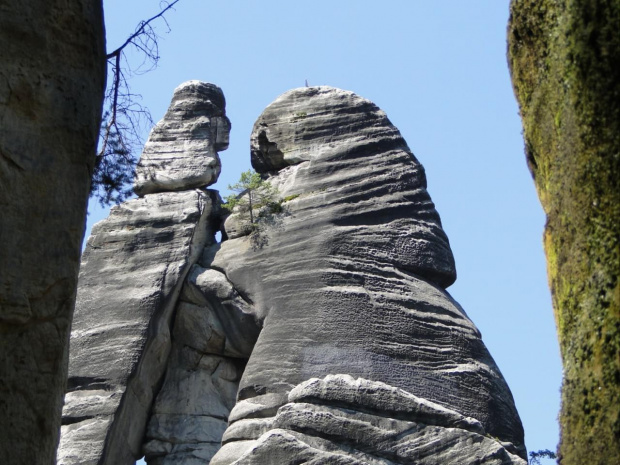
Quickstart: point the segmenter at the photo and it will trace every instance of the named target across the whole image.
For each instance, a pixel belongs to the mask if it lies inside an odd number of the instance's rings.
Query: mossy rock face
[[[508,55],[515,93],[520,105],[528,161],[547,219],[544,240],[548,263],[548,271],[564,367],[562,396],[560,460],[563,465],[600,464],[620,463],[620,289],[618,281],[620,263],[620,0],[512,0],[508,37]]]

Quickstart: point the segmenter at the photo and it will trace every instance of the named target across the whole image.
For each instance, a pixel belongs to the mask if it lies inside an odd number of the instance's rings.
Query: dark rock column
[[[550,284],[564,368],[562,395],[560,456],[563,465],[620,463],[620,250],[620,3],[616,0],[596,0],[554,1],[514,0],[511,5],[511,16],[508,33],[510,66],[515,93],[521,110],[528,163],[547,217],[544,239]]]
[[[49,464],[54,462],[60,427],[60,415],[67,374],[68,339],[74,305],[81,244],[84,232],[86,210],[100,119],[105,79],[105,55],[101,0],[37,0],[11,1],[1,0],[0,5],[0,461],[5,464]]]

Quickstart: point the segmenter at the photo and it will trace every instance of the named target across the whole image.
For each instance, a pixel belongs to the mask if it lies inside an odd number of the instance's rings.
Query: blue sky
[[[426,168],[429,192],[436,205],[456,258],[458,280],[448,291],[458,300],[481,331],[486,344],[508,382],[524,425],[528,450],[555,449],[558,439],[557,421],[561,368],[542,247],[542,233],[545,220],[525,161],[518,110],[511,87],[506,59],[506,33],[509,0],[383,0],[227,1],[183,0],[167,15],[170,31],[160,22],[160,67],[130,80],[134,91],[141,94],[155,121],[164,115],[175,87],[186,80],[197,79],[215,83],[224,90],[232,130],[229,150],[220,153],[223,169],[216,187],[225,195],[227,185],[236,181],[241,171],[250,169],[249,136],[254,121],[268,104],[286,90],[305,85],[331,85],[356,92],[380,106],[404,136],[413,152]],[[115,49],[134,29],[138,21],[158,13],[158,0],[104,0],[109,51]],[[87,228],[108,214],[92,202]]]

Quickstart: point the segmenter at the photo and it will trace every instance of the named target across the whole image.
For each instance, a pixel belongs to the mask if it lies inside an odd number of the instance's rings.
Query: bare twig
[[[167,26],[168,24],[163,15],[169,10],[173,8],[175,4],[181,0],[176,0],[169,4],[162,10],[156,15],[145,21],[140,22],[137,29],[122,45],[112,52],[105,57],[108,59],[118,56],[127,46],[133,43],[135,39],[140,37],[147,32],[147,27],[151,28],[150,27],[150,23],[159,18],[163,18]]]
[[[164,15],[176,5],[180,0],[161,2],[162,8],[159,13],[146,20],[139,23],[135,31],[117,48],[106,56],[112,78],[105,97],[107,109],[104,114],[100,136],[100,145],[97,155],[91,190],[91,195],[96,195],[103,206],[112,202],[119,203],[129,196],[131,192],[127,187],[133,179],[136,158],[135,154],[142,146],[141,133],[145,125],[153,126],[153,122],[149,110],[140,104],[141,96],[131,92],[127,78],[135,74],[141,74],[156,68],[159,60],[158,36],[152,23],[161,18],[170,31],[170,27]],[[126,51],[133,47],[142,57],[142,61],[137,67],[133,67],[127,58]]]

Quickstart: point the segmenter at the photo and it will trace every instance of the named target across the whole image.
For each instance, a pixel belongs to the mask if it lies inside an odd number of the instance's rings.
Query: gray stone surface
[[[67,397],[63,463],[128,463],[143,451],[150,465],[210,464],[449,464],[526,465],[522,427],[509,389],[482,342],[480,332],[445,290],[456,278],[453,256],[427,189],[424,170],[380,108],[353,93],[326,87],[296,89],[279,97],[257,120],[252,135],[252,163],[279,191],[282,208],[250,228],[237,213],[224,218],[216,191],[162,192],[125,203],[94,229],[84,260],[71,361],[72,385]],[[224,241],[218,245],[212,238],[224,220]]]
[[[227,343],[223,333],[227,321],[204,308],[208,301],[201,289],[205,287],[206,278],[185,280],[207,245],[213,244],[221,222],[220,199],[218,192],[193,188],[215,181],[219,172],[219,159],[216,151],[227,148],[230,125],[225,115],[224,95],[216,85],[190,80],[177,88],[166,116],[152,132],[138,167],[136,185],[141,197],[112,208],[109,217],[94,227],[82,259],[75,317],[72,331],[69,373],[69,390],[66,394],[61,441],[58,453],[58,464],[131,464],[146,451],[159,464],[165,456],[202,460],[213,455],[226,424],[244,362],[204,353],[228,355],[241,347],[249,353],[253,344],[245,331],[243,344]],[[219,308],[228,309],[245,305],[241,312],[249,310],[230,285],[214,271],[206,274],[214,282]]]
[[[318,402],[314,403],[296,402],[297,395],[289,395],[291,402],[281,407],[265,433],[257,427],[254,435],[243,439],[239,448],[236,442],[226,441],[221,453],[212,461],[210,465],[239,464],[294,464],[302,460],[306,463],[397,464],[465,464],[526,465],[527,461],[518,456],[512,444],[502,443],[485,432],[475,420],[467,419],[444,407],[421,400],[385,384],[351,377],[347,375],[331,375],[322,380],[313,380],[294,389],[299,395],[303,390]],[[395,396],[403,400],[402,406],[395,405],[383,406],[383,399],[396,400]]]
[[[184,190],[189,188],[202,187],[215,183],[221,169],[218,151],[225,150],[228,146],[230,123],[225,114],[225,100],[221,89],[215,85],[198,81],[188,81],[176,88],[169,108],[163,119],[153,128],[136,169],[136,177],[133,190],[140,196],[155,192]]]
[[[164,465],[200,463],[207,463],[218,450],[230,412],[235,404],[239,381],[259,331],[259,327],[252,313],[252,307],[240,297],[223,273],[195,265],[188,275],[177,306],[172,339],[172,354],[169,360],[164,383],[154,403],[146,434],[144,451],[148,464]]]
[[[262,225],[254,235],[229,238],[215,254],[206,254],[213,268],[224,272],[237,291],[251,303],[264,325],[240,383],[238,401],[229,418],[231,433],[225,433],[228,442],[212,463],[227,463],[245,457],[238,463],[290,463],[267,460],[281,448],[301,451],[281,455],[306,457],[307,436],[325,438],[331,422],[326,422],[323,430],[312,431],[288,422],[291,398],[310,378],[327,379],[328,375],[343,374],[388,386],[373,398],[346,390],[355,400],[341,398],[329,407],[369,410],[399,421],[414,422],[443,437],[456,430],[454,441],[480,445],[485,433],[500,440],[473,447],[463,458],[496,453],[504,456],[498,463],[519,463],[525,455],[522,427],[510,392],[475,327],[460,306],[443,290],[455,280],[454,262],[447,239],[426,188],[424,171],[398,132],[378,107],[353,93],[326,87],[289,90],[273,102],[257,120],[251,137],[252,160],[256,169],[263,172],[285,200],[282,213]],[[366,452],[361,441],[355,450],[372,455],[385,448],[386,459],[407,462],[412,457],[395,452],[398,447],[411,447],[394,441],[397,434],[380,437],[381,425],[375,427],[377,445]],[[331,448],[351,443],[352,437],[330,438],[330,446],[316,446],[324,452],[309,460],[337,460],[319,457]],[[234,425],[251,418],[272,418],[273,428],[256,437],[264,429],[255,424]],[[443,460],[448,452],[437,450],[423,463],[458,463]],[[309,398],[311,402],[330,403],[329,398]],[[238,218],[226,221],[238,229]],[[440,415],[439,405],[451,413]],[[367,460],[345,452],[353,460]],[[425,433],[412,443],[423,443]],[[304,435],[289,437],[291,430]],[[321,416],[310,408],[308,415]]]
[[[59,435],[63,393],[66,386],[69,333],[73,311],[89,190],[100,123],[106,68],[102,0],[78,0],[67,2],[40,0],[0,1],[0,463],[14,465],[52,464]]]
[[[500,442],[488,434],[477,420],[464,417],[457,412],[417,397],[384,383],[354,378],[348,375],[329,375],[323,379],[311,379],[294,388],[289,394],[288,403],[278,409],[274,418],[235,420],[223,436],[224,447],[211,465],[237,464],[296,463],[301,459],[312,463],[401,463],[432,464],[443,463],[513,464],[526,465],[513,444]]]
[[[214,199],[219,198],[214,192],[196,190],[187,192],[151,194],[143,198],[131,200],[112,209],[109,217],[95,226],[83,255],[75,315],[72,332],[69,371],[69,389],[64,402],[62,437],[58,457],[59,464],[107,463],[112,464],[130,463],[140,456],[144,431],[155,390],[163,376],[171,347],[170,334],[171,318],[185,277],[207,242],[213,240],[214,231],[210,225]]]
[[[427,424],[463,429],[484,434],[484,429],[478,420],[464,416],[454,411],[381,382],[371,381],[363,379],[355,379],[348,375],[328,375],[322,380],[315,378],[309,380],[295,387],[288,395],[289,402],[317,402],[323,404],[334,404],[352,408],[363,406],[363,408],[382,413],[394,418],[407,418]]]

